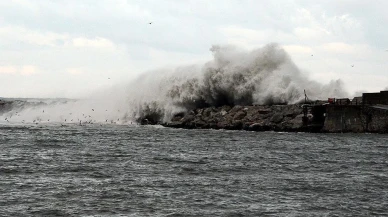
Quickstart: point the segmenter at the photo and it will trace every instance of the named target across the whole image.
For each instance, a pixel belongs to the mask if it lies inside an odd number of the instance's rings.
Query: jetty
[[[388,91],[381,91],[376,93],[364,93],[360,96],[351,99],[347,98],[329,98],[326,100],[319,100],[313,101],[307,100],[307,95],[305,102],[299,104],[285,105],[260,105],[240,106],[242,105],[201,108],[194,109],[185,113],[180,113],[173,116],[170,121],[162,123],[148,115],[144,116],[147,120],[146,124],[161,124],[167,127],[193,129],[219,129],[238,130],[261,131],[268,131],[330,133],[343,133],[347,132],[360,133],[370,132],[373,133],[388,133]]]

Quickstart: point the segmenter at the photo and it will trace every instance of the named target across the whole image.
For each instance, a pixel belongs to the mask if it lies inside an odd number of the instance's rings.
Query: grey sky
[[[70,0],[45,1],[41,0],[2,0],[0,4],[0,96],[11,97],[81,97],[93,91],[127,81],[144,71],[160,67],[181,65],[206,61],[212,58],[209,49],[213,44],[233,44],[249,50],[276,41],[287,50],[298,66],[309,74],[311,78],[326,83],[333,79],[341,78],[350,92],[360,90],[375,91],[388,87],[388,31],[385,27],[388,22],[388,15],[385,11],[388,6],[388,1],[380,0],[371,1],[357,0],[328,0],[324,1],[294,0],[261,1],[251,0],[157,0],[151,1],[141,0],[86,0],[82,1]]]

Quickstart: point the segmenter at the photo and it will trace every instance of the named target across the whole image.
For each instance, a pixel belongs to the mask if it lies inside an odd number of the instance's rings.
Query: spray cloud
[[[238,105],[265,104],[290,104],[298,102],[304,98],[303,90],[305,89],[310,99],[323,99],[329,97],[343,97],[347,95],[343,88],[343,83],[339,80],[332,81],[328,84],[322,84],[308,79],[297,67],[286,52],[278,44],[269,44],[264,47],[247,52],[231,46],[214,46],[210,49],[213,53],[214,59],[201,66],[197,65],[179,67],[173,70],[158,70],[146,73],[133,84],[131,92],[142,89],[142,94],[130,95],[129,99],[133,100],[131,108],[139,108],[132,113],[137,117],[143,117],[147,115],[156,113],[168,120],[174,113],[207,106]]]
[[[19,121],[27,119],[31,121],[39,118],[61,122],[70,120],[85,121],[89,120],[101,123],[111,122],[120,123],[127,123],[148,117],[154,120],[168,121],[174,114],[192,109],[209,106],[265,104],[290,104],[299,102],[304,98],[303,91],[305,89],[310,99],[324,99],[330,97],[343,97],[347,95],[343,88],[343,83],[338,79],[325,84],[310,80],[293,62],[287,53],[278,44],[269,44],[263,47],[249,51],[244,51],[232,46],[212,46],[210,50],[213,54],[213,59],[202,65],[193,65],[178,67],[174,69],[162,69],[146,72],[130,83],[126,87],[120,86],[107,92],[103,92],[87,100],[81,100],[26,108],[18,112]],[[43,107],[47,107],[46,114],[42,114]],[[53,114],[48,118],[48,114]]]

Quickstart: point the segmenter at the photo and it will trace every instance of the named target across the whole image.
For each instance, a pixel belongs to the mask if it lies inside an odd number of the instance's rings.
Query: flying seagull
[[[351,67],[354,67],[354,65],[351,65]]]
[[[150,26],[152,23],[153,22],[149,22]]]

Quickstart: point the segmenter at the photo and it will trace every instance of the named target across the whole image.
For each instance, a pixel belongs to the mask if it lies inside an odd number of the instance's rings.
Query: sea
[[[0,216],[185,216],[388,216],[388,135],[370,134],[326,134],[258,132],[215,130],[192,130],[165,128],[160,126],[119,125],[115,124],[91,124],[87,125],[46,123],[42,124],[0,124]]]

